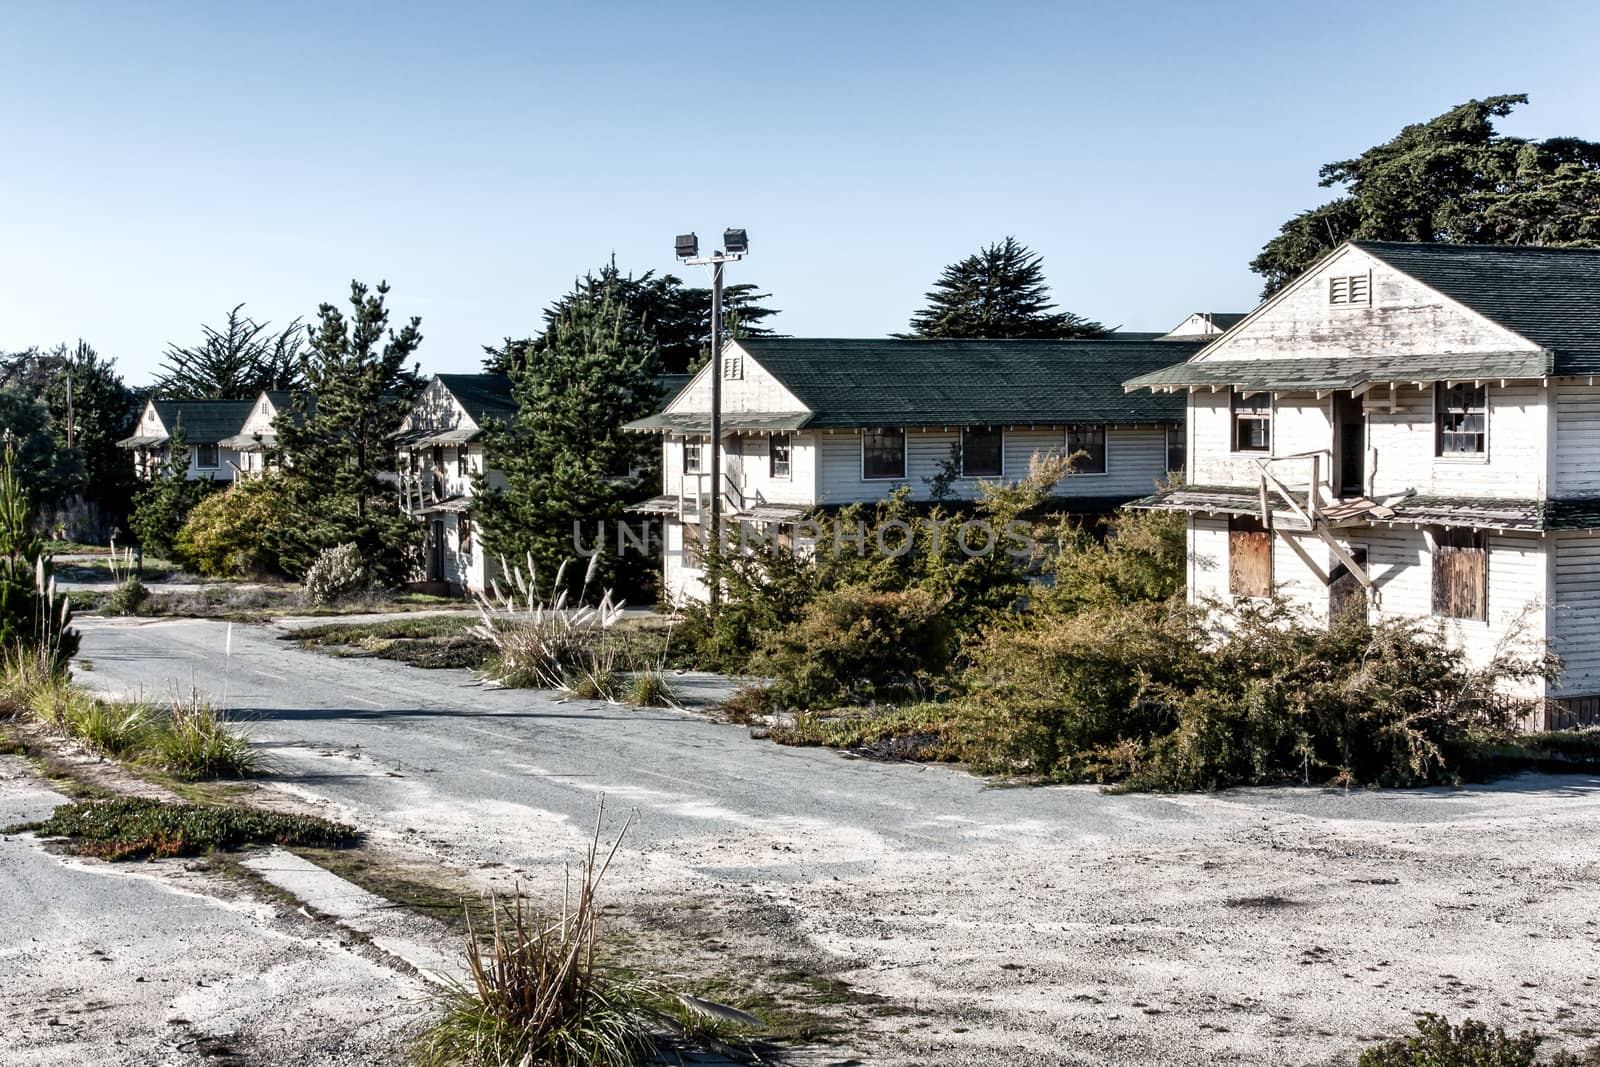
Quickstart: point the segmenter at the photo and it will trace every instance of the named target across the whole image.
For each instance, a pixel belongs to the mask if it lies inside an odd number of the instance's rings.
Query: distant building
[[[249,400],[150,400],[145,404],[132,435],[118,442],[118,446],[131,450],[136,473],[142,479],[151,481],[167,463],[174,434],[180,426],[190,458],[186,476],[189,480],[232,480],[240,469],[241,455],[237,449],[223,443],[238,434],[254,403]]]
[[[270,390],[261,392],[251,406],[249,413],[236,434],[219,442],[223,448],[232,450],[239,455],[238,472],[241,477],[257,477],[277,464],[273,457],[277,446],[275,420],[281,415],[293,416],[293,394],[287,391]]]
[[[1164,336],[1169,339],[1214,338],[1236,325],[1246,317],[1245,313],[1196,312],[1187,317]]]
[[[633,510],[661,517],[664,527],[664,591],[674,601],[705,599],[706,593],[696,548],[704,535],[712,492],[719,492],[727,521],[792,532],[792,524],[814,508],[878,500],[902,485],[918,500],[929,500],[928,480],[955,463],[954,496],[971,500],[982,480],[1025,478],[1034,454],[1086,452],[1088,460],[1056,490],[1072,510],[1098,512],[1147,493],[1184,464],[1183,404],[1179,397],[1127,395],[1120,383],[1196,350],[1192,343],[1147,338],[1059,341],[960,341],[751,338],[728,342],[719,361],[702,369],[658,414],[629,424],[631,429],[662,434],[662,494]],[[722,374],[721,486],[709,484],[711,374]]]

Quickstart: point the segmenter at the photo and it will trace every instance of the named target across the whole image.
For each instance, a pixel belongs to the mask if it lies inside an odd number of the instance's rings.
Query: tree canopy
[[[154,389],[155,396],[168,399],[249,399],[266,389],[292,389],[301,383],[300,355],[304,328],[298,318],[281,331],[269,333],[270,323],[257,321],[241,313],[244,303],[232,307],[221,330],[202,324],[204,338],[199,345],[184,347],[169,343]]]
[[[595,540],[596,524],[603,524],[606,538],[615,546],[614,520],[654,477],[653,458],[658,449],[653,439],[621,429],[625,422],[650,414],[660,398],[658,348],[624,298],[623,288],[600,285],[585,287],[558,305],[546,334],[536,341],[508,342],[499,352],[508,366],[519,413],[506,425],[492,427],[486,435],[486,466],[503,472],[504,487],[496,492],[480,484],[476,508],[489,550],[517,560],[531,554],[542,590],[563,562],[576,555],[574,526],[581,528],[585,548]],[[618,563],[613,552],[604,563],[607,580],[616,579]],[[641,568],[648,562],[640,557],[628,561]]]
[[[322,550],[354,542],[374,580],[399,583],[409,576],[422,531],[396,507],[395,490],[380,475],[393,467],[394,447],[391,435],[399,428],[421,386],[415,363],[408,365],[421,343],[420,319],[413,317],[399,332],[389,328],[386,281],[374,288],[352,281],[349,318],[335,304],[323,303],[298,365],[306,387],[295,394],[290,411],[278,413],[274,427],[282,459],[285,488],[298,520],[275,547],[278,565],[293,578],[301,576]]]
[[[1070,312],[1056,311],[1043,273],[1042,258],[1011,236],[945,268],[926,296],[927,305],[910,318],[910,333],[901,337],[949,339],[1057,339],[1103,337],[1109,332],[1104,325]]]
[[[1343,187],[1344,195],[1287,221],[1250,265],[1265,279],[1264,295],[1271,296],[1345,240],[1357,239],[1480,244],[1600,246],[1600,143],[1566,137],[1532,140],[1498,134],[1493,121],[1528,101],[1524,93],[1468,101],[1428,121],[1407,126],[1393,138],[1350,159],[1325,164],[1319,171],[1322,187]]]
[[[34,497],[51,508],[61,507],[65,496],[79,493],[98,506],[102,523],[108,527],[127,517],[136,485],[129,454],[115,444],[130,431],[140,408],[138,397],[126,386],[111,360],[98,354],[93,347],[81,340],[74,345],[59,344],[47,352],[37,347],[0,357],[0,388],[41,404],[49,415],[47,426],[58,450],[75,453],[79,477],[71,483],[47,483]],[[68,449],[68,395],[70,382],[72,447]]]
[[[576,281],[572,290],[555,301],[544,311],[545,329],[538,337],[513,345],[486,348],[485,369],[501,374],[510,370],[509,361],[530,348],[548,344],[558,318],[575,303],[591,303],[607,299],[620,306],[638,324],[648,342],[656,346],[663,372],[680,373],[697,369],[709,356],[711,327],[711,289],[686,286],[680,277],[648,271],[641,275],[623,274],[614,260]],[[779,311],[764,304],[771,296],[750,283],[725,284],[723,296],[725,330],[728,337],[771,336],[772,330],[762,324]]]

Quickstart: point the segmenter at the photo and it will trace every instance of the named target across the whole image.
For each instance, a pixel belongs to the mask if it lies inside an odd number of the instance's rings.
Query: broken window
[[[1233,443],[1235,451],[1270,452],[1271,442],[1272,401],[1270,393],[1257,392],[1246,395],[1235,389],[1232,394]]]
[[[1257,517],[1235,516],[1229,520],[1229,590],[1234,596],[1257,597],[1271,597],[1272,590],[1271,532]]]
[[[704,472],[702,440],[694,439],[683,441],[683,470],[685,474],[698,474]]]
[[[1437,455],[1444,456],[1484,454],[1486,450],[1487,418],[1487,386],[1468,383],[1451,385],[1439,383],[1436,396]]]
[[[1186,466],[1186,431],[1182,428],[1167,428],[1166,433],[1166,470],[1171,475],[1183,476]]]
[[[1106,429],[1104,425],[1074,426],[1068,428],[1066,441],[1068,459],[1078,456],[1072,463],[1071,474],[1103,474],[1107,472]]]
[[[769,476],[774,479],[789,479],[791,472],[791,440],[789,434],[772,434],[769,439]]]
[[[1487,539],[1485,531],[1467,528],[1437,528],[1431,534],[1433,549],[1432,597],[1433,613],[1438,616],[1487,622]]]

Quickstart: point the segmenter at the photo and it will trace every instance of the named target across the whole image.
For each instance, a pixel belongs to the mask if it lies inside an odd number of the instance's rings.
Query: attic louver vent
[[[731,354],[723,355],[722,364],[723,380],[743,380],[743,362],[740,356]]]
[[[1369,305],[1371,300],[1371,280],[1369,274],[1329,277],[1329,304],[1334,305]]]

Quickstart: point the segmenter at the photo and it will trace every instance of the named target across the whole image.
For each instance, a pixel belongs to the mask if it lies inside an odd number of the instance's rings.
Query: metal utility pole
[[[710,517],[708,540],[719,553],[722,548],[722,422],[721,418],[723,370],[722,359],[722,303],[725,263],[740,261],[749,249],[747,235],[744,229],[726,229],[723,236],[724,248],[707,257],[699,257],[698,238],[693,232],[676,238],[676,254],[687,265],[711,265],[713,277],[711,319],[711,371],[710,454],[709,473],[711,484]],[[720,583],[714,574],[708,585],[709,606],[715,611],[720,601]]]

